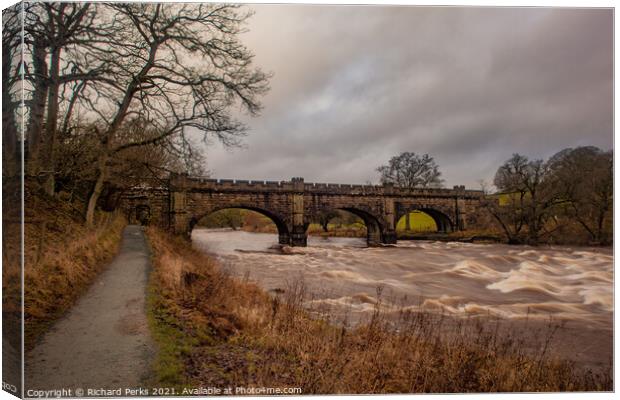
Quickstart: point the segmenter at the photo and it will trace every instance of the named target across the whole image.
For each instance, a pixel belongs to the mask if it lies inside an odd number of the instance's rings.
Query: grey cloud
[[[250,179],[288,179],[293,176],[304,176],[306,180],[354,183],[377,180],[376,167],[403,150],[432,154],[440,165],[447,186],[460,183],[475,188],[479,179],[490,181],[499,165],[515,151],[533,157],[547,157],[563,148],[589,144],[608,149],[613,147],[613,13],[604,9],[374,7],[257,5],[243,40],[255,53],[255,64],[274,73],[269,94],[264,99],[262,116],[244,119],[250,129],[244,148],[226,152],[218,144],[208,147],[208,166],[215,176]]]

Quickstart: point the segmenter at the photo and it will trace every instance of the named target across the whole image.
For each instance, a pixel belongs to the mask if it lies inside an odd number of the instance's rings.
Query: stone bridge
[[[158,185],[138,187],[124,193],[121,198],[121,205],[131,222],[145,221],[162,226],[180,235],[189,236],[193,228],[200,219],[214,212],[228,208],[240,208],[258,212],[270,218],[278,228],[279,243],[295,246],[305,246],[307,242],[307,228],[311,222],[317,221],[320,213],[332,210],[346,210],[360,217],[367,226],[367,240],[369,245],[396,243],[396,224],[401,217],[414,210],[423,211],[433,218],[440,232],[462,230],[475,223],[477,212],[480,207],[483,193],[479,191],[465,190],[464,186],[456,186],[452,189],[407,189],[390,185],[357,185],[308,183],[302,178],[293,178],[289,181],[258,181],[197,178],[175,174]]]

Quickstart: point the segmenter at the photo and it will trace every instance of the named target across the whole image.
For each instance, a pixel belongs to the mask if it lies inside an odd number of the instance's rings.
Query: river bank
[[[52,198],[33,196],[27,198],[24,232],[24,344],[26,351],[32,348],[44,332],[76,303],[103,269],[117,253],[121,238],[121,233],[126,224],[124,217],[114,213],[97,212],[95,223],[90,227],[84,226],[82,217],[75,205]],[[16,292],[20,287],[19,280],[20,274],[19,257],[7,257],[3,269],[3,300],[6,313],[14,309],[21,311],[20,304],[11,304],[22,297]],[[19,231],[12,232],[11,229],[20,227],[16,224],[4,233],[19,237]],[[18,248],[13,248],[10,244],[4,250],[11,254],[17,252]]]
[[[170,384],[185,385],[300,387],[304,393],[390,393],[523,391],[611,390],[611,378],[608,372],[591,374],[545,351],[534,353],[523,350],[523,338],[517,337],[492,318],[455,319],[450,316],[402,307],[390,313],[382,306],[389,297],[375,286],[376,301],[368,303],[371,310],[367,319],[356,324],[334,323],[340,319],[327,308],[318,307],[311,309],[307,308],[311,288],[302,280],[292,279],[289,284],[268,294],[264,282],[253,283],[247,272],[235,271],[223,259],[216,262],[209,256],[183,242],[169,238],[166,234],[151,228],[148,232],[154,255],[152,318],[160,343],[175,343],[162,355],[159,365],[176,365],[173,369],[161,371],[161,378]],[[539,342],[540,348],[546,348],[557,330],[553,325],[529,339]],[[299,255],[281,255],[290,261]],[[258,265],[245,265],[249,268],[259,269]]]
[[[500,318],[517,330],[543,329],[551,321],[562,324],[551,350],[556,355],[570,360],[585,368],[605,369],[612,353],[613,303],[613,254],[609,248],[553,246],[542,247],[427,241],[402,242],[395,246],[386,248],[367,248],[363,239],[351,238],[309,238],[309,246],[305,248],[289,248],[284,255],[271,247],[278,241],[275,235],[225,231],[195,230],[192,236],[195,246],[216,258],[232,276],[246,277],[271,293],[281,292],[294,280],[303,280],[310,298],[303,306],[328,311],[334,320],[353,322],[369,319],[379,299],[376,292],[378,287],[382,290],[382,309],[397,314],[399,309],[469,318],[490,316]]]

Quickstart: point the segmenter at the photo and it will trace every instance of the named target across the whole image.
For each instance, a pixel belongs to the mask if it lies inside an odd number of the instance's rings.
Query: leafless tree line
[[[200,157],[195,147],[196,137],[204,140],[215,138],[227,145],[235,145],[247,129],[238,119],[237,109],[255,116],[261,108],[259,97],[267,91],[269,75],[252,65],[253,55],[239,40],[244,24],[251,13],[236,5],[227,4],[51,3],[20,3],[3,12],[3,141],[6,171],[19,171],[18,146],[24,140],[27,175],[42,178],[45,193],[52,195],[63,185],[86,182],[88,186],[85,214],[86,223],[93,223],[95,207],[108,186],[122,178],[148,173],[156,176],[164,171],[196,168]],[[24,108],[20,107],[23,92]]]
[[[379,166],[376,170],[380,175],[380,182],[383,184],[391,184],[410,189],[416,188],[441,187],[443,183],[440,170],[433,157],[428,154],[419,155],[413,152],[403,152],[400,154],[392,157],[386,165]],[[411,214],[406,212],[405,219],[405,230],[411,231]]]
[[[592,146],[563,149],[545,161],[540,159],[531,160],[521,154],[515,154],[497,169],[493,184],[497,190],[492,192],[484,183],[483,188],[487,195],[484,204],[493,221],[484,221],[482,228],[487,228],[491,222],[495,223],[511,243],[519,244],[526,243],[535,245],[544,242],[552,242],[562,235],[561,242],[574,243],[581,232],[587,235],[589,242],[604,244],[612,242],[613,192],[613,151],[605,151]],[[441,173],[433,157],[427,154],[420,155],[410,152],[404,152],[391,158],[387,164],[377,168],[381,182],[408,188],[440,187],[442,183]],[[410,230],[409,213],[406,217],[406,229]],[[578,233],[569,231],[576,225]]]
[[[537,244],[542,241],[546,241],[555,234],[566,235],[566,226],[576,223],[588,236],[591,243],[608,243],[612,241],[613,193],[613,153],[590,146],[564,149],[546,160],[530,160],[521,154],[515,154],[498,169],[494,179],[494,184],[501,193],[488,196],[487,208],[511,243],[522,243]]]

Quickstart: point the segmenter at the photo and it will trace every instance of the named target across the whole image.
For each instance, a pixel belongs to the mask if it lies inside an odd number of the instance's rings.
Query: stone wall
[[[172,175],[167,187],[151,188],[138,188],[127,193],[123,198],[123,205],[130,221],[135,222],[144,214],[144,208],[148,207],[150,214],[149,221],[183,235],[189,235],[194,225],[204,216],[224,208],[240,208],[257,211],[271,218],[278,228],[280,243],[301,246],[306,246],[308,225],[316,220],[320,213],[331,210],[340,209],[354,213],[364,220],[367,226],[369,245],[396,242],[395,226],[400,217],[413,210],[421,210],[433,217],[440,231],[464,230],[474,220],[483,195],[480,191],[465,190],[462,185],[451,189],[407,189],[386,185],[354,185],[307,183],[301,178],[293,178],[289,181],[258,181],[191,178],[185,175]]]

